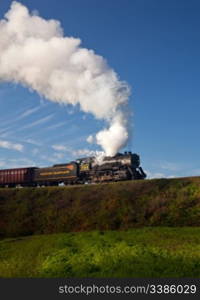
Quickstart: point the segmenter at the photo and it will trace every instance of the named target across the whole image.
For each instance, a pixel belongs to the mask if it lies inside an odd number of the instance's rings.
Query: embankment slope
[[[200,177],[191,177],[189,178],[163,179],[121,182],[105,184],[63,187],[30,188],[12,189],[0,189],[0,237],[18,236],[35,234],[77,231],[102,230],[125,230],[130,228],[146,226],[200,226]]]

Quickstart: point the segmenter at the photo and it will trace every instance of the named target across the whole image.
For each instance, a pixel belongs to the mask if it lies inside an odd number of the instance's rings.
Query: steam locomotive
[[[112,157],[104,157],[100,162],[94,157],[81,158],[66,164],[57,164],[50,167],[40,168],[34,167],[22,168],[8,169],[0,170],[0,187],[33,186],[50,186],[62,184],[66,185],[71,184],[98,183],[103,182],[127,180],[137,180],[146,178],[146,174],[140,166],[140,159],[139,155],[130,152],[126,152],[123,154],[119,153]]]

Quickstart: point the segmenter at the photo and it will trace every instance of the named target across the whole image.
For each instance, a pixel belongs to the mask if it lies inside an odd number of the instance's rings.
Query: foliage
[[[93,230],[120,230],[144,226],[200,226],[200,177],[192,178],[164,179],[160,179],[122,182],[92,185],[61,187],[31,188],[13,189],[0,189],[0,236],[4,237],[19,236],[35,234]]]

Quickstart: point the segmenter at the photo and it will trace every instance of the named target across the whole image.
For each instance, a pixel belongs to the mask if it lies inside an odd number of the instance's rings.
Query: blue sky
[[[20,2],[24,4],[31,10],[38,10],[40,16],[47,19],[52,18],[60,21],[66,35],[81,38],[83,47],[95,50],[96,53],[103,56],[111,67],[118,73],[121,79],[127,81],[131,88],[130,107],[134,114],[131,121],[133,126],[133,135],[125,150],[129,150],[140,154],[143,168],[148,171],[149,177],[160,177],[200,175],[199,151],[200,147],[199,131],[200,91],[199,85],[200,71],[200,1],[128,0],[58,0],[26,0]],[[90,145],[85,141],[88,135],[102,128],[103,122],[94,119],[92,115],[80,112],[79,107],[63,106],[48,101],[37,94],[21,86],[10,83],[0,83],[0,168],[19,166],[43,166],[66,162],[78,157],[86,150],[100,150],[96,146]],[[0,0],[0,19],[10,7],[12,1],[8,0]]]

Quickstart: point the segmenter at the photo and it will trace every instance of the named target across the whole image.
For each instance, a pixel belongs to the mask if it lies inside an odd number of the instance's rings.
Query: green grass
[[[123,231],[97,231],[74,233],[65,233],[46,235],[41,235],[4,239],[0,241],[0,277],[200,277],[200,228],[194,227],[173,228],[163,227],[147,227]]]

